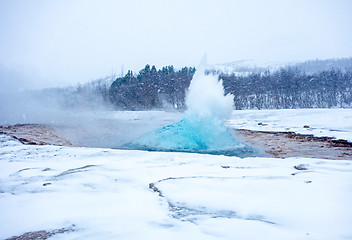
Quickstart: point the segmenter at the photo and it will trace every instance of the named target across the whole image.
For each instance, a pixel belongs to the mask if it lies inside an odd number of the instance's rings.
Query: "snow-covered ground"
[[[299,158],[284,159],[264,158],[243,158],[185,153],[148,152],[129,150],[115,150],[111,149],[24,145],[8,136],[0,135],[0,240],[32,231],[71,228],[75,231],[55,235],[50,239],[214,239],[318,239],[352,239],[352,162]]]
[[[302,134],[312,134],[319,137],[323,136],[334,137],[338,139],[344,139],[352,142],[352,109],[347,109],[338,108],[334,109],[292,109],[270,110],[240,110],[234,111],[231,118],[228,122],[229,126],[240,129],[245,129],[259,131],[294,132]]]
[[[0,240],[32,231],[61,229],[65,228],[74,230],[55,235],[50,239],[235,239],[318,239],[352,239],[352,162],[347,160],[327,160],[303,158],[276,159],[272,158],[242,158],[188,153],[166,152],[148,152],[132,150],[118,150],[103,148],[89,148],[24,145],[8,136],[0,134]],[[298,110],[252,110],[234,111],[227,125],[237,128],[266,131],[290,131],[352,140],[352,109],[302,109]],[[150,119],[154,124],[149,124],[149,128],[171,123],[181,118],[181,114],[157,112],[111,112],[98,115],[103,121],[115,119],[129,126],[136,126]]]

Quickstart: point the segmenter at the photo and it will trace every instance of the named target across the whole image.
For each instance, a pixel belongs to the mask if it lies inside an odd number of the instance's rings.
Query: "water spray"
[[[175,124],[169,125],[143,135],[128,146],[136,149],[162,151],[171,151],[192,152],[244,156],[252,152],[252,149],[243,143],[239,142],[228,130],[224,124],[226,120],[230,117],[233,110],[233,95],[229,94],[225,95],[222,82],[218,80],[218,75],[205,74],[206,64],[206,56],[204,56],[198,68],[193,77],[186,94],[186,103],[187,109],[181,121]]]

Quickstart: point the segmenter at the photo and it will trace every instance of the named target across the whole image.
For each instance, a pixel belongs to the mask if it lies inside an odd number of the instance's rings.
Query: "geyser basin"
[[[224,120],[231,116],[233,108],[233,97],[230,93],[225,96],[222,81],[218,81],[218,75],[205,75],[206,58],[204,57],[190,84],[186,97],[187,110],[183,118],[180,122],[166,126],[144,135],[125,147],[144,150],[169,151],[176,151],[234,155],[242,157],[250,155],[253,155],[253,149],[244,144],[237,141],[224,125]]]
[[[191,152],[215,154],[219,154],[244,157],[252,155],[254,152],[252,148],[243,143],[238,142],[226,128],[220,120],[208,118],[206,119],[200,119],[192,115],[188,115],[184,119],[177,123],[163,127],[152,132],[147,133],[135,141],[127,145],[128,148],[143,150],[160,151],[172,151]]]

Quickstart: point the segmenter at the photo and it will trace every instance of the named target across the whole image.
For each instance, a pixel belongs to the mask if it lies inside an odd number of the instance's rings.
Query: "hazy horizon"
[[[344,58],[352,56],[352,33],[349,29],[349,25],[352,21],[352,2],[347,0],[297,1],[290,0],[265,2],[257,0],[221,1],[164,1],[158,0],[146,1],[90,1],[76,0],[72,1],[16,0],[7,1],[3,0],[0,4],[0,79],[2,87],[37,88],[73,85],[86,82],[113,74],[119,75],[123,69],[125,73],[129,69],[137,72],[147,64],[154,65],[158,68],[169,65],[174,65],[176,69],[185,66],[197,66],[202,56],[207,52],[209,64],[218,64],[250,59],[259,62],[273,61],[278,62],[303,61],[313,59]]]

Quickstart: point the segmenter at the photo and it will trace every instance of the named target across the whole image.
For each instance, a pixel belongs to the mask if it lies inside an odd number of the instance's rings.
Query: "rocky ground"
[[[6,240],[42,240],[47,239],[55,235],[69,232],[74,231],[73,228],[61,228],[63,229],[58,229],[49,231],[43,230],[39,231],[31,232],[26,233],[20,236],[15,236],[8,239]]]
[[[53,126],[38,124],[15,124],[17,125],[0,126],[0,134],[10,135],[24,144],[41,145],[45,145],[50,144],[48,145],[69,146],[74,145],[69,141],[60,135],[58,127],[54,128]]]
[[[297,134],[293,132],[268,132],[244,130],[235,130],[235,134],[246,142],[257,147],[263,148],[266,153],[277,158],[300,157],[331,159],[352,160],[352,143],[344,140],[338,140],[328,137],[315,137],[312,135]]]

